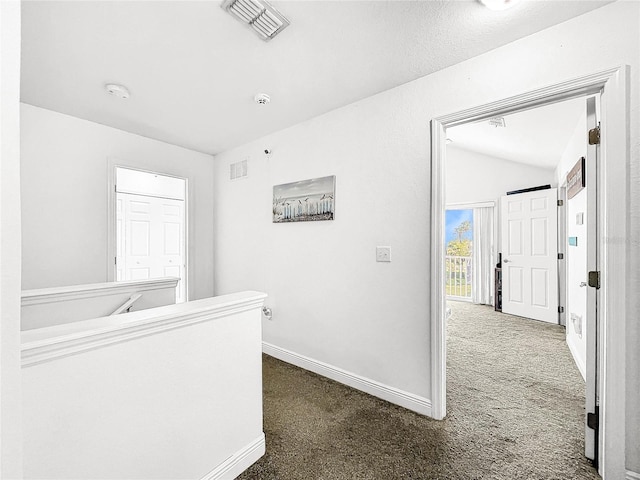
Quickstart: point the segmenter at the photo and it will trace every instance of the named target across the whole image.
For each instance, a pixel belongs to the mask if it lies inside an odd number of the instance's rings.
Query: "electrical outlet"
[[[376,261],[379,262],[389,262],[391,261],[390,254],[390,247],[386,246],[379,246],[377,247],[376,248]]]

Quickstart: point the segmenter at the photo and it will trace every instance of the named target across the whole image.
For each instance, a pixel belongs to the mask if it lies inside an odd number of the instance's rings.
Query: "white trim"
[[[633,471],[627,470],[626,473],[625,480],[640,480],[640,473],[635,472]]]
[[[431,297],[431,388],[432,416],[438,420],[444,419],[446,412],[446,299],[444,286],[445,282],[445,258],[446,250],[444,245],[445,219],[445,170],[442,160],[446,155],[446,134],[444,124],[435,118],[431,123],[431,230],[431,240],[430,273],[429,277]]]
[[[118,194],[133,195],[134,195],[138,197],[144,197],[164,199],[170,200],[181,201],[185,201],[184,199],[167,196],[148,194],[138,193],[131,191],[122,190],[118,190],[114,193]]]
[[[21,360],[23,368],[42,363],[56,360],[77,354],[130,340],[216,319],[262,307],[266,294],[255,292],[243,292],[238,294],[234,294],[149,309],[118,315],[31,330],[22,332]]]
[[[124,192],[116,192],[116,169],[121,168],[180,179],[185,181],[185,202],[184,207],[185,215],[184,222],[185,240],[184,258],[185,278],[183,279],[185,292],[185,303],[192,299],[191,286],[196,283],[190,278],[195,274],[195,267],[190,266],[192,245],[190,240],[195,238],[195,232],[191,230],[193,226],[192,217],[194,213],[195,203],[190,185],[189,178],[164,172],[152,171],[135,167],[129,162],[113,157],[107,157],[107,269],[107,280],[115,283],[116,275],[115,260],[117,251],[116,244],[116,194]]]
[[[69,286],[27,290],[22,290],[22,298],[21,305],[26,306],[51,303],[118,294],[124,294],[167,288],[175,288],[179,279],[175,277],[167,277],[163,278],[146,280],[137,280],[122,282],[112,282]]]
[[[601,147],[602,167],[599,172],[600,208],[598,247],[600,258],[601,284],[599,310],[600,333],[599,344],[604,347],[600,353],[601,372],[600,397],[601,426],[599,470],[604,480],[613,480],[624,476],[624,448],[618,448],[625,442],[625,367],[626,301],[629,282],[627,264],[629,255],[628,224],[629,203],[627,194],[629,187],[628,167],[630,162],[628,101],[630,68],[624,65],[501,100],[431,120],[431,265],[430,269],[431,311],[431,348],[432,408],[434,418],[443,418],[446,412],[446,336],[445,299],[442,291],[444,282],[444,236],[443,213],[446,205],[444,187],[444,159],[446,155],[446,128],[488,118],[497,115],[504,115],[567,99],[581,97],[601,92],[602,128],[602,143]]]
[[[263,456],[266,451],[265,433],[241,449],[236,452],[213,470],[201,478],[201,480],[226,480],[235,478],[247,469],[254,463]]]
[[[378,382],[322,362],[263,341],[263,352],[273,357],[326,377],[364,392],[423,415],[432,416],[432,410],[430,400]]]
[[[472,202],[450,203],[446,204],[446,210],[453,209],[451,210],[468,209],[479,208],[496,207],[496,201],[483,201],[481,202]]]
[[[586,366],[584,362],[580,357],[573,342],[569,342],[568,336],[565,341],[566,341],[567,346],[570,351],[574,361],[584,381],[586,381]]]

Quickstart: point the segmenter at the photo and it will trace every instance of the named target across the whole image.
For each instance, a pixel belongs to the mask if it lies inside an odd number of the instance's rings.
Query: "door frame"
[[[124,162],[114,158],[109,158],[107,180],[108,185],[107,194],[107,282],[116,282],[116,266],[114,260],[117,252],[116,243],[116,237],[117,233],[116,224],[117,221],[116,216],[116,169],[120,168],[138,171],[150,174],[160,175],[184,180],[185,184],[184,229],[184,257],[185,267],[183,280],[185,291],[185,302],[190,301],[190,284],[189,280],[190,270],[190,245],[189,241],[190,235],[190,198],[189,179],[178,175],[157,171],[148,170],[132,166]]]
[[[598,207],[601,214],[598,219],[599,268],[601,275],[598,310],[600,357],[600,391],[599,470],[604,480],[624,477],[625,468],[625,449],[619,447],[625,443],[625,355],[626,305],[628,278],[627,260],[629,255],[627,238],[629,205],[627,195],[629,188],[628,166],[630,161],[629,142],[629,114],[628,110],[630,67],[623,65],[476,107],[431,119],[431,260],[430,264],[431,292],[431,392],[432,418],[443,419],[446,414],[446,328],[444,278],[444,235],[446,128],[530,109],[564,100],[600,93],[602,130],[601,135],[601,167],[598,171],[599,190]]]
[[[566,179],[562,184],[558,186],[558,198],[562,203],[562,208],[558,208],[558,239],[557,243],[558,253],[563,255],[563,258],[558,260],[558,305],[563,308],[558,317],[558,324],[566,327],[567,287],[567,268],[568,254],[566,245],[567,219],[567,208]]]

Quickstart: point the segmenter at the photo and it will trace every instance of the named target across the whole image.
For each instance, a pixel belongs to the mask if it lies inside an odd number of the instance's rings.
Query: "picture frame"
[[[313,221],[335,220],[335,189],[336,177],[333,175],[277,185],[273,186],[273,223],[285,223]]]

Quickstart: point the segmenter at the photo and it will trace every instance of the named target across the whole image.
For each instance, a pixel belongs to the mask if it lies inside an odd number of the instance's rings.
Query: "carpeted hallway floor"
[[[496,313],[489,307],[451,301],[452,313],[448,323],[448,417],[443,421],[435,421],[264,355],[264,419],[267,447],[266,455],[241,475],[239,479],[319,480],[342,479],[525,480],[588,480],[600,478],[583,455],[583,424],[584,384],[564,342],[564,331],[561,327]]]

